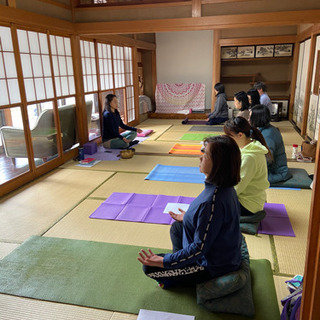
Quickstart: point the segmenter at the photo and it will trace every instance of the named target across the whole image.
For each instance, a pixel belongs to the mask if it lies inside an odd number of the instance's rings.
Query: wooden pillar
[[[220,30],[214,30],[213,33],[213,61],[212,82],[212,86],[211,91],[212,89],[211,107],[211,111],[215,110],[214,109],[215,100],[216,98],[214,92],[214,85],[218,82],[220,82],[221,70],[221,51],[219,42],[220,40],[221,34]]]
[[[297,74],[299,58],[300,45],[299,41],[296,41],[295,44],[294,48],[293,61],[292,74],[291,85],[290,98],[288,112],[289,120],[292,121],[293,117],[293,113],[295,97],[296,86],[297,78]]]
[[[72,57],[73,59],[74,75],[76,95],[75,97],[76,101],[76,109],[78,130],[79,138],[79,142],[81,146],[88,141],[88,133],[86,111],[86,107],[84,95],[84,91],[83,78],[81,57],[80,42],[80,36],[71,36]]]
[[[70,0],[71,14],[71,19],[72,23],[75,23],[76,22],[75,13],[76,0]]]
[[[16,0],[7,0],[6,3],[7,1],[7,6],[14,8],[16,8]]]
[[[22,119],[24,130],[26,146],[27,151],[28,155],[29,169],[35,177],[35,168],[36,168],[33,155],[33,150],[32,137],[29,124],[27,108],[27,101],[24,83],[23,77],[22,66],[20,58],[17,31],[17,27],[11,27],[12,42],[13,44],[14,52],[16,67],[18,78],[19,86],[21,101],[21,107]]]
[[[201,17],[201,6],[202,0],[192,0],[192,17]]]
[[[306,136],[307,126],[308,115],[310,99],[312,80],[313,68],[314,64],[315,52],[316,40],[316,36],[314,33],[311,37],[310,49],[309,58],[308,69],[306,85],[305,92],[305,96],[303,109],[303,113],[301,130],[301,134],[302,136]]]
[[[152,81],[153,95],[153,99],[152,99],[155,103],[155,94],[157,82],[157,76],[156,59],[156,52],[154,49],[152,52],[152,58],[151,56],[152,62]]]
[[[320,290],[320,242],[319,238],[320,230],[320,197],[318,196],[320,192],[320,147],[318,142],[315,163],[315,171],[312,194],[308,234],[307,251],[305,269],[305,274],[303,286],[302,307],[300,317],[301,320],[320,319],[320,306],[319,302]],[[318,140],[320,139],[320,134]]]
[[[133,73],[134,99],[134,103],[135,109],[134,107],[135,115],[135,119],[133,123],[133,125],[136,125],[139,121],[139,90],[138,71],[138,51],[137,47],[133,47],[132,50],[132,55]]]

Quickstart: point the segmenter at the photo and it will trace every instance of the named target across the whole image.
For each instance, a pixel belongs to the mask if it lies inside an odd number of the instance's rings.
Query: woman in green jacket
[[[241,207],[241,215],[245,216],[252,215],[262,210],[266,201],[266,194],[265,190],[269,187],[266,156],[271,159],[271,154],[261,133],[258,129],[252,127],[246,119],[242,117],[237,117],[226,122],[224,128],[224,132],[235,140],[239,147],[241,152],[241,173],[240,171],[241,180],[235,187]]]

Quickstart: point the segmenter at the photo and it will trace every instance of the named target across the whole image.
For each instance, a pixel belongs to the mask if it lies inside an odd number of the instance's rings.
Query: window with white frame
[[[82,40],[80,42],[81,56],[82,64],[83,78],[84,86],[84,90],[86,93],[91,92],[97,91],[98,90],[97,83],[97,77],[96,64],[95,57],[94,42]]]
[[[125,87],[125,80],[124,61],[124,52],[123,47],[117,46],[112,46],[113,52],[113,56],[114,74],[115,84],[115,88],[118,88]]]
[[[70,38],[60,36],[50,35],[50,44],[52,57],[53,67],[53,73],[55,82],[56,92],[57,97],[75,95],[75,90],[74,77],[72,56]]]
[[[0,106],[15,104],[21,102],[17,73],[15,60],[10,28],[8,27],[0,26]]]
[[[38,32],[22,30],[17,30],[19,45],[20,55],[22,67],[26,96],[28,102],[46,100],[54,97],[52,76],[48,44],[47,34]]]
[[[128,122],[133,121],[135,118],[134,97],[133,77],[132,58],[132,48],[128,47],[124,47],[124,53],[125,73],[126,97],[127,101],[127,114]]]
[[[113,79],[112,60],[111,49],[111,45],[109,44],[98,43],[98,56],[99,66],[100,80],[101,90],[108,90],[113,88]]]

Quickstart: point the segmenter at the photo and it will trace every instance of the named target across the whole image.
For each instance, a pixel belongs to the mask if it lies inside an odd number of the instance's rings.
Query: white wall
[[[211,109],[211,103],[212,69],[213,51],[213,31],[196,31],[176,32],[156,33],[156,43],[157,47],[156,51],[157,71],[157,83],[183,83],[200,82],[205,84],[206,88],[206,109]]]

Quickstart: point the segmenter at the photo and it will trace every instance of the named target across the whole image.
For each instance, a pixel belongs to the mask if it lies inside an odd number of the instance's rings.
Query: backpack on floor
[[[302,282],[301,280],[301,285],[294,290],[290,290],[291,294],[281,300],[282,306],[283,304],[283,309],[281,315],[281,320],[299,320],[300,318],[300,314],[302,295]]]

